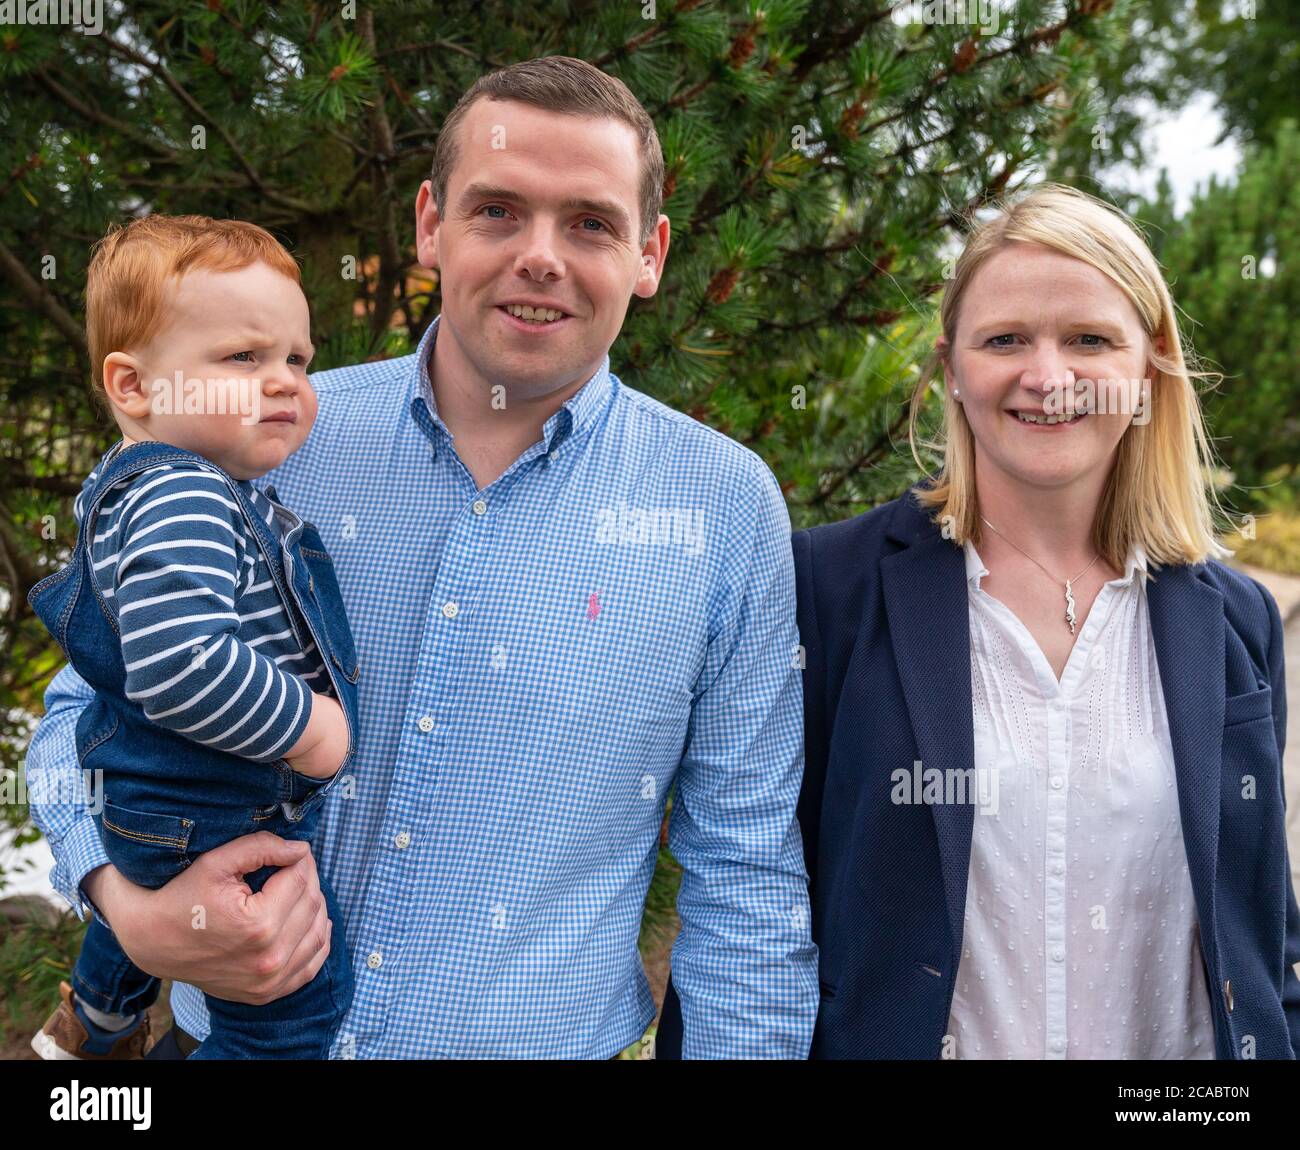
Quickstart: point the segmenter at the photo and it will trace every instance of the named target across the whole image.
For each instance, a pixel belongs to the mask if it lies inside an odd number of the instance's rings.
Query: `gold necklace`
[[[1086,567],[1073,577],[1064,579],[1065,619],[1069,626],[1071,634],[1075,635],[1077,622],[1076,605],[1072,590],[1072,583],[1082,577],[1100,558],[1099,552]],[[1036,565],[1058,584],[1063,580],[1056,576],[1040,563],[1008,538],[981,514],[981,520],[1006,542]]]

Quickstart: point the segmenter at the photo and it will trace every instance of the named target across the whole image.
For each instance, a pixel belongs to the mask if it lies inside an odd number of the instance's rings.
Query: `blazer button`
[[[1229,1014],[1233,1011],[1234,1005],[1234,998],[1230,980],[1225,980],[1223,987],[1226,1008]]]

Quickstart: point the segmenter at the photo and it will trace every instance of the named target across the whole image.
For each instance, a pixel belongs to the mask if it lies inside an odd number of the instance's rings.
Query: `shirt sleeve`
[[[751,455],[735,489],[715,597],[710,607],[709,638],[670,816],[669,847],[684,870],[677,902],[681,928],[672,951],[672,978],[681,1002],[683,1058],[807,1058],[819,1004],[817,949],[811,938],[808,887],[796,810],[803,768],[802,699],[789,520],[780,490],[767,467]]]
[[[87,907],[104,926],[110,925],[80,886],[86,875],[109,861],[85,797],[84,780],[79,764],[75,733],[79,716],[95,695],[92,688],[67,664],[50,683],[44,695],[45,713],[29,743],[25,764],[26,790],[32,819],[45,836],[55,860],[50,879],[54,888],[84,921]]]
[[[96,569],[112,568],[114,601],[120,629],[128,699],[141,704],[148,719],[196,742],[255,761],[272,762],[293,746],[304,730],[311,714],[312,692],[302,680],[256,649],[263,637],[246,642],[236,637],[242,622],[237,603],[255,567],[256,542],[247,537],[243,514],[222,477],[199,469],[177,468],[140,476],[109,522],[99,521],[92,553]],[[267,638],[283,638],[293,633],[288,629]]]

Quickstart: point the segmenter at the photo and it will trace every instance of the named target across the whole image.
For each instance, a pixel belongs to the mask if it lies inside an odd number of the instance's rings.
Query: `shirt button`
[[[434,720],[429,716],[423,716],[418,719],[417,724],[418,728],[423,732],[427,733],[433,729],[434,725]]]
[[[1051,779],[1051,786],[1055,789],[1059,790],[1062,786],[1063,782],[1060,776],[1056,776]]]
[[[453,601],[449,601],[442,606],[442,613],[449,619],[454,619],[458,616],[459,610],[458,604]]]
[[[471,507],[472,512],[478,516],[484,515],[487,511],[487,503],[483,500],[479,499],[474,501]]]
[[[394,840],[394,844],[397,849],[404,849],[410,844],[410,832],[402,831],[395,835]]]
[[[548,454],[548,458],[551,462],[555,462],[558,458],[559,454],[558,450],[553,450]]]
[[[367,957],[367,966],[371,969],[378,969],[382,964],[382,957],[380,953],[376,952],[371,952]]]
[[[1053,865],[1052,869],[1052,873],[1058,876],[1064,873],[1064,865],[1058,862]]]
[[[1052,959],[1056,962],[1063,962],[1065,957],[1064,951],[1060,949],[1052,951]]]
[[[1053,1040],[1052,1047],[1055,1052],[1059,1053],[1065,1050],[1065,1040],[1058,1038]]]

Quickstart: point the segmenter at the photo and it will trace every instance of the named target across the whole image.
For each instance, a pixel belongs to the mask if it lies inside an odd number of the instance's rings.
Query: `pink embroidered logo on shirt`
[[[601,608],[598,596],[600,592],[592,592],[589,597],[586,616],[588,620],[595,620],[599,615]]]

